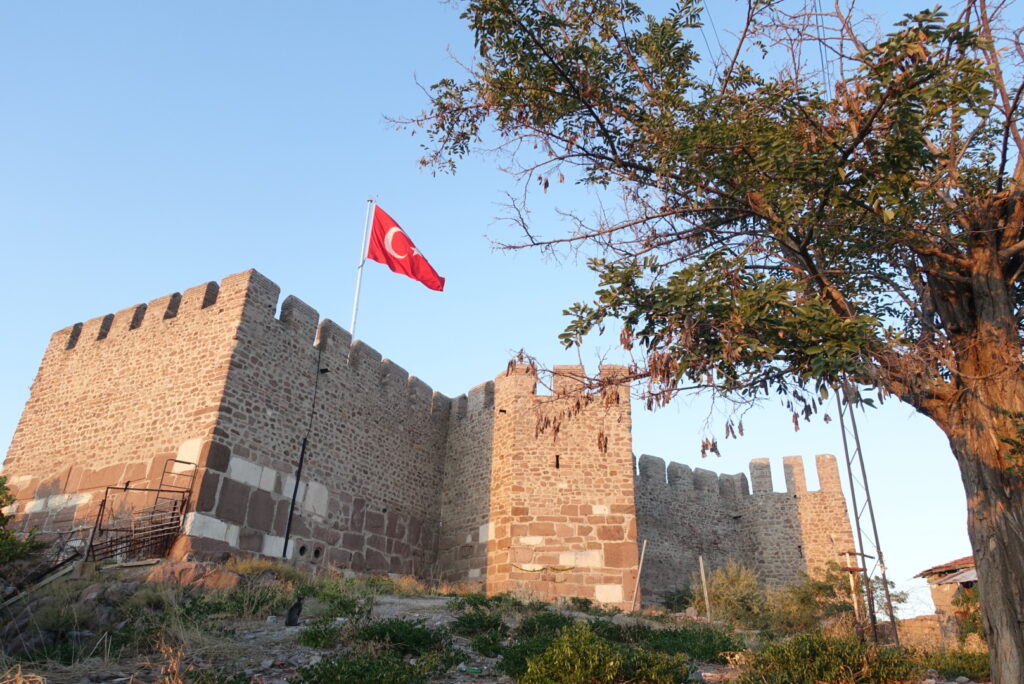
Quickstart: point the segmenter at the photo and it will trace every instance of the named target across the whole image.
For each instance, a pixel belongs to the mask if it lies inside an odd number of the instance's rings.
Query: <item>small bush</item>
[[[273,584],[262,585],[248,582],[243,582],[225,595],[222,599],[222,605],[226,613],[237,617],[263,619],[270,615],[285,612],[294,601],[293,592],[289,587]]]
[[[820,634],[803,634],[784,642],[771,645],[755,654],[750,665],[740,678],[741,684],[816,684],[820,682],[892,682],[909,680],[919,675],[921,669],[910,653],[902,649],[889,647],[871,648],[853,639],[841,639],[825,637]]]
[[[616,646],[594,633],[589,623],[579,622],[564,629],[542,654],[529,658],[525,674],[518,681],[527,684],[600,684],[618,682],[646,682],[652,684],[674,684],[687,681],[691,672],[688,660],[685,656],[651,652],[636,648]]]
[[[503,612],[503,611],[520,609],[524,607],[523,602],[513,595],[507,592],[489,597],[479,593],[473,593],[451,599],[447,604],[447,608],[452,612],[468,609],[489,610]]]
[[[573,623],[573,619],[562,614],[548,611],[533,614],[523,619],[516,631],[516,638],[527,638],[539,635],[555,636],[559,631]]]
[[[981,653],[962,651],[942,651],[922,654],[918,660],[921,667],[935,670],[946,679],[953,679],[964,676],[976,681],[990,678],[991,674],[989,657],[988,653]]]
[[[517,681],[526,684],[601,684],[614,681],[622,663],[621,654],[606,641],[597,636],[586,623],[579,622],[567,627],[542,653],[530,658],[524,676]]]
[[[333,617],[345,617],[357,622],[369,619],[372,612],[375,595],[363,585],[339,579],[333,579],[323,583],[308,593],[324,605],[327,614]]]
[[[695,625],[662,630],[652,629],[638,642],[644,648],[671,654],[685,654],[692,658],[705,662],[726,663],[723,653],[742,650],[744,646],[741,640],[730,634],[702,625]]]
[[[424,627],[424,620],[406,620],[398,618],[392,618],[364,626],[358,633],[358,638],[365,641],[371,641],[384,643],[404,655],[418,656],[429,651],[444,648],[450,643],[450,638],[445,632]]]
[[[366,654],[346,655],[325,659],[314,665],[300,669],[290,682],[300,684],[324,684],[328,682],[340,684],[364,684],[369,681],[378,684],[420,684],[426,681],[426,675],[417,667],[405,662],[400,656],[393,652],[386,652],[380,655]]]
[[[546,608],[542,611],[527,616],[516,629],[510,643],[502,647],[499,652],[502,658],[495,668],[499,671],[517,680],[525,674],[530,660],[543,654],[558,637],[563,630],[574,623],[571,617],[548,611]],[[618,627],[609,622],[603,622],[613,628]]]
[[[503,637],[509,631],[500,614],[478,610],[471,610],[457,616],[453,622],[451,628],[454,633],[464,636],[474,636],[486,632],[499,631]]]
[[[487,657],[495,657],[501,654],[504,641],[507,631],[507,627],[506,630],[496,630],[480,633],[471,640],[470,645],[476,652]]]
[[[340,640],[342,633],[342,627],[331,616],[323,616],[310,622],[300,630],[297,636],[298,643],[304,646],[319,648],[328,648],[337,644]]]
[[[669,654],[684,654],[692,658],[706,662],[725,663],[724,652],[742,650],[744,644],[734,636],[704,625],[696,625],[662,629],[655,629],[641,624],[619,625],[606,621],[596,621],[591,624],[592,629],[600,636],[610,641],[637,648]]]
[[[765,626],[767,615],[767,605],[765,593],[759,585],[756,573],[747,567],[730,561],[726,566],[713,570],[707,578],[707,586],[711,608],[712,620],[724,622],[734,627],[759,628]],[[701,616],[708,614],[702,591],[695,591],[690,604]],[[699,587],[700,580],[695,578],[693,586]]]

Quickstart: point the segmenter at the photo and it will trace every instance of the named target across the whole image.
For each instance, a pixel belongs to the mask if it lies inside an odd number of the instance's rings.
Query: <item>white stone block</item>
[[[39,498],[25,501],[25,507],[24,512],[28,514],[46,511],[47,509],[47,498],[37,499]]]
[[[262,467],[247,460],[233,456],[230,459],[227,473],[227,477],[244,484],[254,487],[259,487],[262,475]]]
[[[228,531],[228,524],[218,519],[211,516],[199,513],[189,513],[184,516],[184,522],[183,526],[184,534],[192,536],[201,537],[223,541],[227,541]]]
[[[233,524],[227,524],[224,539],[223,540],[233,547],[237,548],[238,546],[240,531],[240,526]]]
[[[471,579],[475,579],[481,576],[481,568],[470,568],[467,573],[467,577]]]
[[[599,550],[576,550],[572,551],[561,552],[559,556],[559,565],[566,567],[570,566],[582,568],[599,567],[603,567],[603,553]]]
[[[323,517],[327,516],[327,510],[329,497],[329,493],[326,486],[318,482],[308,482],[304,484],[305,491],[302,499],[304,507],[314,514]]]
[[[293,475],[286,475],[284,479],[282,494],[290,498],[295,487],[295,479]],[[308,486],[307,482],[303,481],[300,482],[296,500],[300,502],[304,500],[305,493]]]
[[[480,526],[479,531],[479,542],[486,542],[493,538],[495,530],[493,521]]]
[[[203,438],[192,438],[182,443],[179,447],[176,457],[177,460],[192,464],[198,464],[200,459],[203,442]],[[191,472],[192,469],[183,463],[173,463],[171,471],[176,474]]]
[[[622,585],[607,584],[595,585],[595,597],[598,602],[603,603],[622,603],[623,599]]]
[[[605,515],[609,514],[610,510],[609,505],[604,505],[598,504],[592,506],[593,514]]]
[[[274,491],[278,471],[266,465],[262,470],[259,486],[259,488],[265,491],[272,492]]]
[[[31,481],[32,476],[28,475],[21,475],[8,478],[8,484],[12,489],[19,488],[25,484]]]
[[[544,565],[536,563],[522,563],[520,564],[513,564],[518,568],[525,571],[539,571],[544,569],[546,567]]]
[[[517,538],[518,544],[525,546],[538,546],[542,544],[545,538],[541,536],[524,536]]]
[[[284,538],[280,536],[265,535],[263,539],[262,550],[262,554],[278,558],[282,557]]]

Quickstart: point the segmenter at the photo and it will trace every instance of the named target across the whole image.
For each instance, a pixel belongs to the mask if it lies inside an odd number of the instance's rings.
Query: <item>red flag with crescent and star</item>
[[[392,271],[413,278],[432,290],[443,291],[445,279],[439,276],[394,219],[378,206],[374,205],[371,233],[366,257],[385,265]]]

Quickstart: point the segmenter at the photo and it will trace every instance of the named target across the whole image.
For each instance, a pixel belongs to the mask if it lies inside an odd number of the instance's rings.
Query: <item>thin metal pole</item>
[[[704,563],[702,554],[698,556],[699,561],[700,573],[706,609],[707,618],[709,625],[711,622],[711,609],[705,573]]]
[[[282,551],[282,559],[288,560],[288,547],[297,497],[299,490],[303,467],[308,445],[314,422],[320,375],[328,371],[321,367],[322,353],[325,342],[321,339],[318,344],[316,365],[316,369],[311,407],[306,433],[303,438],[295,477],[295,481],[291,498]]]
[[[860,511],[857,500],[857,494],[852,467],[852,460],[848,442],[845,418],[849,405],[846,401],[846,394],[847,388],[845,378],[835,393],[840,420],[840,427],[850,488],[851,503],[854,516],[857,550],[860,557],[866,595],[867,613],[873,643],[878,643],[878,636],[871,583],[871,579],[867,565],[862,529],[860,522]]]
[[[853,411],[851,410],[849,415],[856,448],[859,458],[859,462],[865,495],[865,499],[869,515],[875,547],[878,558],[878,564],[888,615],[892,629],[892,635],[896,646],[900,645],[895,617],[888,585],[886,568],[879,538],[878,530],[871,497],[857,426]],[[871,592],[873,588],[869,585],[867,590]]]
[[[361,285],[361,276],[366,257],[368,246],[369,233],[375,200],[371,197],[367,202],[366,216],[364,220],[364,230],[359,258],[351,323],[349,331],[354,340]]]
[[[647,544],[647,540],[644,539],[639,560],[637,575],[633,594],[631,602],[631,611],[635,610],[635,606],[637,597],[640,580],[640,576],[642,571]]]

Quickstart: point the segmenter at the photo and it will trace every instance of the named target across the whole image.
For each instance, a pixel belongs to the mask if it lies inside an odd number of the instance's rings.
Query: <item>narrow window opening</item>
[[[557,469],[561,468],[560,467],[560,456],[561,455],[557,454],[555,455],[554,466]]]

